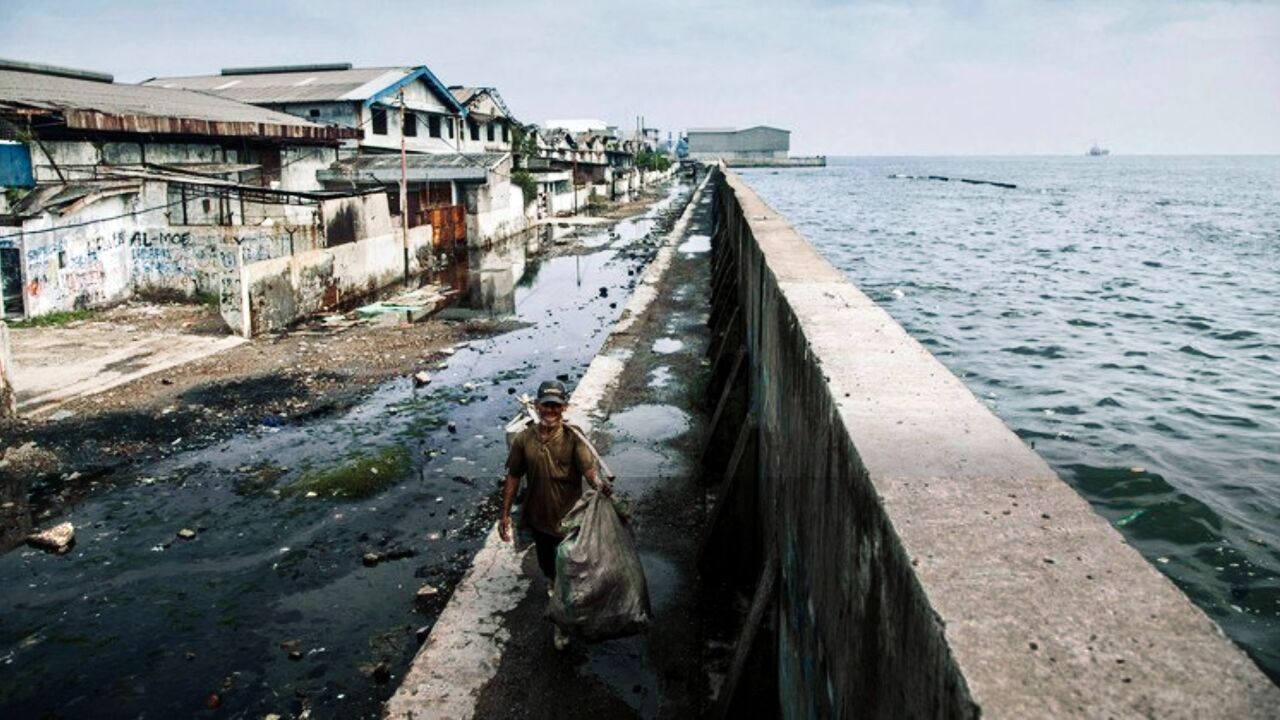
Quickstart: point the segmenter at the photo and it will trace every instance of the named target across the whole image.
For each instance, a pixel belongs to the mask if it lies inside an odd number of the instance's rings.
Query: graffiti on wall
[[[111,233],[38,237],[25,247],[24,257],[26,268],[25,289],[28,296],[37,301],[35,311],[66,310],[93,306],[116,300],[128,285],[127,270],[124,254],[126,239],[124,230]]]
[[[233,227],[193,227],[136,230],[129,241],[134,285],[139,287],[171,289],[187,295],[222,293],[222,275],[237,270],[237,253],[245,264],[284,256],[315,247],[316,234],[311,227],[279,226],[259,228]]]

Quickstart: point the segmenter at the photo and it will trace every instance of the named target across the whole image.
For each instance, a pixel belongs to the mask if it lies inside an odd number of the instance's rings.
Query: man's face
[[[561,423],[564,411],[568,408],[566,404],[552,403],[542,403],[538,405],[539,415],[543,424],[550,427],[555,427]]]

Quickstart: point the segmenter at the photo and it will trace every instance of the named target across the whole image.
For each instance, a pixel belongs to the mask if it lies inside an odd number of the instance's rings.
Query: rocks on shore
[[[56,553],[60,555],[69,552],[75,541],[74,525],[69,522],[64,522],[40,532],[31,534],[27,538],[27,543],[33,547]]]

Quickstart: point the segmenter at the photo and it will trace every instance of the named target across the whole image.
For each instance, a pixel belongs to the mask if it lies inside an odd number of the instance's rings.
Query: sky
[[[792,130],[792,154],[865,155],[964,155],[1081,154],[1096,142],[1119,154],[1280,154],[1280,2],[1112,0],[1106,2],[794,0],[784,2],[667,0],[382,1],[270,0],[166,1],[0,0],[0,57],[91,69],[113,74],[120,83],[160,76],[215,73],[222,67],[342,62],[363,66],[426,64],[445,84],[496,86],[521,121],[593,116],[630,129],[640,115],[664,133],[689,127],[770,125]]]

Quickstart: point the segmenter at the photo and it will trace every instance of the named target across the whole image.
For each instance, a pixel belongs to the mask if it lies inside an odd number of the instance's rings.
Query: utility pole
[[[401,173],[399,189],[399,196],[404,264],[404,281],[407,286],[410,280],[410,259],[407,190],[407,156],[405,130],[406,109],[403,89],[399,92],[400,112],[400,138],[401,160]]]

